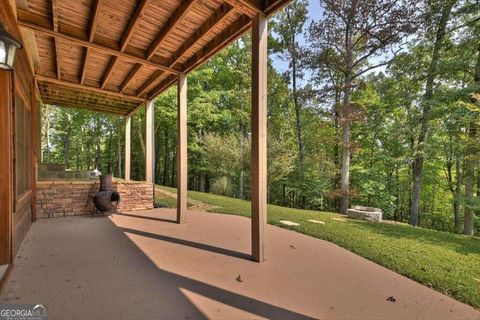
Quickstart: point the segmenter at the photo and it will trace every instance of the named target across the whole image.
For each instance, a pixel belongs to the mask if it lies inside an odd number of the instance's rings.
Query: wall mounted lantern
[[[12,37],[6,30],[4,26],[0,22],[0,69],[9,70],[13,70],[14,59],[17,50],[23,46],[19,42]]]

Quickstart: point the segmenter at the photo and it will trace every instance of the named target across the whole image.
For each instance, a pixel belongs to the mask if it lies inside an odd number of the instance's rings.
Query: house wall
[[[14,71],[0,71],[0,91],[4,99],[0,99],[0,107],[2,115],[0,117],[0,148],[3,152],[0,167],[0,174],[3,178],[0,182],[0,192],[3,196],[0,214],[3,236],[1,242],[0,263],[9,263],[15,255],[22,241],[32,222],[34,210],[33,206],[35,195],[35,180],[34,167],[36,156],[34,145],[35,137],[34,127],[37,101],[34,83],[33,70],[28,58],[26,49],[19,49],[16,55],[14,66]],[[6,28],[10,34],[23,43],[22,35],[16,21],[16,16],[12,1],[0,1],[0,21]],[[20,136],[18,126],[23,130]]]
[[[79,215],[88,215],[96,212],[93,202],[93,196],[99,189],[99,181],[76,181],[55,180],[51,181],[37,181],[37,199],[36,206],[37,218],[49,218]],[[152,209],[153,207],[153,185],[148,182],[113,180],[113,189],[120,194],[119,212],[126,212],[130,211]]]

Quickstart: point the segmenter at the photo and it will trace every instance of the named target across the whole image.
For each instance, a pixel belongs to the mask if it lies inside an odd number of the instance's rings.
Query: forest
[[[472,235],[480,230],[480,160],[479,156],[480,94],[480,3],[476,0],[295,0],[270,18],[268,89],[268,202],[282,206],[345,213],[349,206],[360,205],[382,208],[385,218],[426,228]],[[250,34],[246,34],[188,76],[188,189],[244,199],[250,199],[250,161],[251,45]],[[125,118],[43,104],[41,120],[42,145],[41,162],[63,164],[70,170],[97,170],[123,177]],[[157,185],[176,186],[176,89],[174,85],[155,100],[155,178]],[[141,108],[132,118],[132,179],[144,180],[145,150],[145,113]]]

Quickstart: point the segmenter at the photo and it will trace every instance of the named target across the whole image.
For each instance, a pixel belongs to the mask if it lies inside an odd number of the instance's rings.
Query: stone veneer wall
[[[97,213],[93,203],[93,197],[99,188],[99,181],[76,181],[55,180],[51,181],[37,181],[36,214],[38,218],[49,218],[65,216],[85,215]],[[144,181],[128,181],[114,179],[112,188],[120,194],[119,212],[126,212],[130,211],[152,209],[153,207],[153,185]]]

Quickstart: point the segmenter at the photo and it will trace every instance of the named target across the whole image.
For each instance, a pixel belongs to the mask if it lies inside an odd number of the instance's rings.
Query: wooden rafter
[[[121,40],[120,51],[124,51],[126,48],[130,39],[133,34],[133,33],[144,13],[148,5],[151,0],[141,0],[137,7],[137,8],[126,29]]]
[[[90,23],[89,32],[89,42],[93,42],[95,35],[96,28],[98,21],[97,17],[99,12],[100,4],[101,0],[95,0],[94,8],[93,9]],[[82,66],[82,70],[80,79],[80,83],[83,84],[85,79],[86,72],[86,68],[88,61],[90,47],[86,47],[85,50],[84,61]]]
[[[234,12],[234,7],[227,4],[223,4],[199,27],[173,55],[169,62],[168,66],[173,67],[183,56],[190,48],[194,46],[200,41],[213,29],[225,20],[230,14]],[[137,96],[142,96],[155,80],[157,80],[160,75],[156,71],[152,76],[147,79],[137,91]]]
[[[229,5],[222,5],[206,20],[186,41],[175,53],[172,57],[169,62],[169,66],[172,67],[177,63],[190,48],[194,46],[200,41],[213,29],[221,23],[234,11],[234,7]]]
[[[134,66],[130,71],[127,76],[123,81],[120,87],[120,92],[124,92],[125,89],[130,83],[133,79],[137,72],[141,69],[142,65],[137,63]]]
[[[58,12],[57,8],[58,8],[57,4],[57,0],[51,0],[52,20],[53,29],[54,31],[58,31],[59,30],[58,23]],[[61,78],[61,71],[59,58],[58,47],[58,41],[57,39],[53,37],[53,41],[55,54],[55,65],[57,77],[58,80],[62,79]]]
[[[109,64],[104,74],[101,85],[101,88],[104,89],[109,79],[112,74],[112,72],[118,60],[118,58],[117,56],[113,56],[109,63]]]
[[[74,44],[86,47],[100,51],[109,54],[123,58],[123,59],[142,64],[151,66],[157,69],[159,69],[172,74],[179,74],[180,71],[174,69],[153,61],[128,53],[124,52],[102,45],[95,43],[89,42],[80,38],[64,33],[60,32],[56,32],[48,28],[26,21],[22,20],[18,20],[18,24],[22,27],[34,30],[37,32],[63,39],[70,44]]]
[[[183,70],[187,73],[208,59],[224,47],[225,44],[235,40],[247,31],[251,27],[251,22],[248,16],[242,15],[233,23],[221,33],[211,40],[200,50],[184,64]],[[170,76],[155,86],[148,94],[148,99],[152,99],[172,85],[176,80],[176,76]]]
[[[53,42],[55,50],[55,61],[56,75],[58,80],[61,80],[61,71],[59,58],[58,47],[58,39],[54,38],[53,37]]]
[[[158,35],[155,39],[151,44],[147,50],[147,54],[146,55],[147,59],[151,59],[156,52],[163,43],[167,37],[171,32],[185,16],[192,7],[196,0],[185,0],[175,12],[168,20],[163,27]]]
[[[80,80],[80,84],[84,84],[84,82],[86,74],[86,68],[88,60],[88,58],[90,51],[89,47],[88,47],[86,48],[85,49],[85,54],[83,62],[81,75]]]
[[[151,59],[155,53],[165,40],[172,31],[185,16],[192,7],[196,0],[188,0],[183,2],[181,6],[170,17],[163,27],[160,31],[158,35],[150,45],[146,53],[146,58]],[[159,77],[157,76],[154,78],[150,77],[146,82],[144,82],[137,92],[143,93],[151,84],[154,81]],[[131,75],[131,78],[135,77],[138,70]]]
[[[152,83],[158,79],[162,73],[160,71],[156,70],[141,86],[137,91],[136,94],[136,96],[140,96],[144,94],[149,87],[150,87]]]
[[[94,38],[95,38],[95,34],[98,23],[98,16],[100,11],[101,3],[104,0],[94,0],[94,6],[90,23],[89,36],[89,42],[93,42]]]
[[[124,52],[133,33],[140,20],[143,15],[146,8],[150,0],[141,0],[141,1],[136,10],[134,15],[131,19],[123,35],[120,46],[120,52]],[[106,71],[103,78],[101,87],[104,88],[110,77],[114,69],[116,64],[119,59],[115,55],[111,60],[109,66]]]
[[[250,29],[251,25],[251,21],[248,16],[242,15],[234,22],[221,33],[211,40],[201,49],[194,55],[188,59],[183,68],[184,72],[189,72],[207,60],[228,44],[238,38]]]
[[[40,75],[36,75],[36,79],[41,82],[47,82],[67,87],[94,92],[101,93],[107,95],[114,96],[129,100],[138,101],[144,101],[144,99],[139,98],[135,96],[129,95],[123,93],[101,89],[96,87],[92,87],[84,85],[77,83],[61,80],[56,79]]]
[[[58,31],[59,30],[58,25],[58,7],[57,0],[51,0],[52,19],[53,29],[54,31]]]

